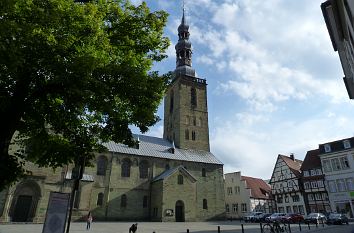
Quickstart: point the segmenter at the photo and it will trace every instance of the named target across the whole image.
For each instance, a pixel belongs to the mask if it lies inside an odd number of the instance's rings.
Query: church
[[[181,23],[178,28],[178,42],[175,47],[176,51],[176,68],[164,99],[164,129],[163,138],[140,135],[133,135],[139,143],[133,147],[112,142],[104,143],[108,150],[104,153],[97,153],[93,162],[94,167],[86,167],[79,189],[75,196],[72,220],[82,220],[90,210],[95,220],[120,221],[160,221],[165,222],[202,221],[223,219],[225,214],[223,164],[210,151],[208,121],[207,96],[207,80],[196,77],[196,73],[192,66],[192,47],[189,38],[189,29],[183,12]],[[32,175],[18,182],[6,190],[0,192],[0,222],[44,222],[50,192],[63,192],[70,193],[73,183],[71,177],[73,165],[69,165],[55,171],[49,168],[39,168],[33,165],[28,165],[27,169],[32,171]]]

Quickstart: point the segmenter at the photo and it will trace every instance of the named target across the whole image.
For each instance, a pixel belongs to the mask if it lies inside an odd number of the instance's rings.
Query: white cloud
[[[276,103],[292,100],[304,100],[315,95],[327,96],[333,102],[343,101],[347,99],[342,83],[338,84],[338,77],[329,79],[328,74],[324,75],[325,71],[332,66],[333,51],[328,51],[332,54],[322,52],[324,47],[330,49],[328,35],[319,7],[316,3],[307,4],[305,11],[300,2],[291,7],[283,1],[277,0],[272,0],[265,2],[261,0],[254,0],[250,1],[225,1],[216,8],[210,1],[202,2],[210,7],[211,20],[214,24],[197,23],[191,27],[194,41],[208,48],[211,53],[213,59],[219,61],[214,63],[217,69],[228,68],[232,75],[220,82],[221,88],[227,91],[232,91],[250,104],[252,109],[260,109],[256,106],[269,105],[271,110],[276,109]],[[198,59],[208,65],[214,64],[210,61],[211,56],[201,55]],[[193,11],[196,19],[201,12]],[[194,4],[200,4],[199,0]]]
[[[211,58],[205,55],[202,55],[198,57],[195,59],[197,62],[203,63],[207,65],[211,65],[214,64],[214,60]]]
[[[241,123],[237,115],[234,121],[230,121],[225,124],[218,125],[211,136],[212,152],[221,159],[225,165],[224,172],[232,172],[240,170],[248,175],[266,179],[270,178],[271,173],[275,163],[278,154],[288,155],[293,152],[296,158],[303,160],[307,150],[318,148],[318,144],[352,136],[352,132],[350,128],[345,129],[349,122],[349,119],[345,117],[318,117],[304,121],[285,121],[281,122],[271,121],[261,122],[251,125],[245,125],[243,121]]]

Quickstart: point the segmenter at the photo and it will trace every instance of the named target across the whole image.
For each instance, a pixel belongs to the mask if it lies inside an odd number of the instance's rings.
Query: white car
[[[263,214],[263,212],[252,212],[244,216],[244,218],[243,218],[245,222],[252,222],[254,221],[256,216]]]

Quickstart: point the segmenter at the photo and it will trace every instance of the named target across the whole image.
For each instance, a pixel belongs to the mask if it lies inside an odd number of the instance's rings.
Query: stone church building
[[[105,144],[109,151],[105,153],[96,154],[95,166],[86,168],[74,201],[73,220],[82,219],[91,210],[95,220],[168,221],[204,221],[224,218],[225,210],[223,172],[223,164],[210,152],[208,122],[207,97],[207,84],[205,79],[197,78],[195,71],[192,67],[192,50],[189,38],[189,27],[186,23],[184,13],[178,29],[179,40],[175,47],[176,51],[176,66],[173,79],[166,93],[164,101],[164,133],[162,138],[139,135],[133,135],[139,142],[138,146],[132,147],[111,142]],[[73,165],[69,165],[55,171],[49,168],[39,168],[33,165],[27,165],[27,169],[32,170],[32,175],[25,178],[6,190],[0,192],[0,222],[44,222],[50,192],[63,192],[70,193],[73,183],[71,176]]]

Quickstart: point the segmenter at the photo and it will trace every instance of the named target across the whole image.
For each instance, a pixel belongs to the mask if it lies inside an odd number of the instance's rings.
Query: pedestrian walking
[[[93,221],[93,218],[91,213],[90,210],[86,218],[86,224],[87,222],[86,229],[89,230],[90,229],[92,221]]]

